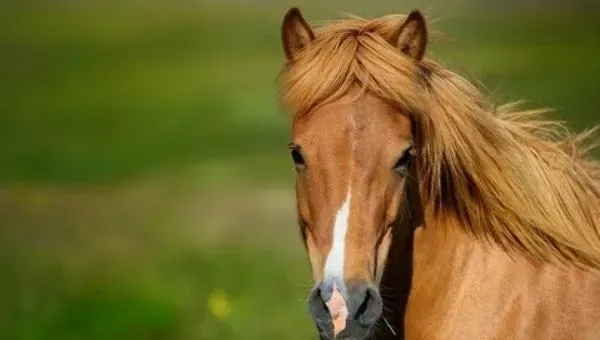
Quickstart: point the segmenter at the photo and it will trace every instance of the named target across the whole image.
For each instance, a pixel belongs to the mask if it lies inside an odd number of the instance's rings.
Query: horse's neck
[[[432,228],[419,227],[414,234],[414,244],[411,287],[404,319],[406,339],[596,339],[600,331],[600,277],[577,269],[547,265],[535,267],[519,255],[510,257],[500,250],[484,244],[464,234],[458,227]]]

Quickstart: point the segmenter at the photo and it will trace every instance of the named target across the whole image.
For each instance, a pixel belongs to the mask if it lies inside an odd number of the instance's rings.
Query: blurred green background
[[[317,23],[348,12],[367,17],[422,8],[434,20],[433,28],[449,33],[453,40],[431,46],[430,53],[452,68],[485,85],[497,101],[529,99],[529,107],[547,106],[557,108],[557,115],[579,130],[599,122],[597,108],[600,80],[600,35],[599,6],[593,1],[357,1],[212,1],[25,1],[0,3],[0,339],[19,340],[56,339],[315,339],[303,300],[311,285],[310,271],[295,222],[292,166],[287,154],[288,121],[276,102],[276,77],[282,64],[279,34],[279,23],[288,6],[300,6],[309,21]]]

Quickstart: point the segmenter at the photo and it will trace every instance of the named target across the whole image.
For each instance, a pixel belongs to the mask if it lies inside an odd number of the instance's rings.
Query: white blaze
[[[336,215],[333,231],[333,237],[332,246],[326,260],[324,271],[324,277],[326,281],[333,280],[333,291],[330,300],[326,302],[331,315],[334,328],[334,336],[337,336],[346,326],[346,321],[348,314],[346,303],[341,292],[342,287],[338,287],[338,283],[343,285],[344,279],[345,245],[345,241],[348,228],[351,196],[349,189],[346,198]]]
[[[343,283],[344,273],[345,251],[345,241],[348,228],[348,223],[350,208],[351,194],[349,189],[345,200],[336,215],[334,225],[332,246],[326,260],[324,271],[324,275],[326,279],[333,278],[339,278]]]

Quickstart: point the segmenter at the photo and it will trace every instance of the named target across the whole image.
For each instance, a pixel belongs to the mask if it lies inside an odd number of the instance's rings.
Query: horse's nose
[[[376,288],[362,280],[348,280],[345,284],[330,280],[326,280],[314,288],[309,297],[309,311],[323,339],[366,339],[382,313],[382,300]]]

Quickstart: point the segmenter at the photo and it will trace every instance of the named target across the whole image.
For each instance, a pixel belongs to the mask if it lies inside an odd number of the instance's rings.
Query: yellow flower
[[[231,303],[229,298],[226,292],[220,289],[212,292],[208,300],[208,307],[212,315],[219,319],[226,319],[231,315],[232,311]]]

